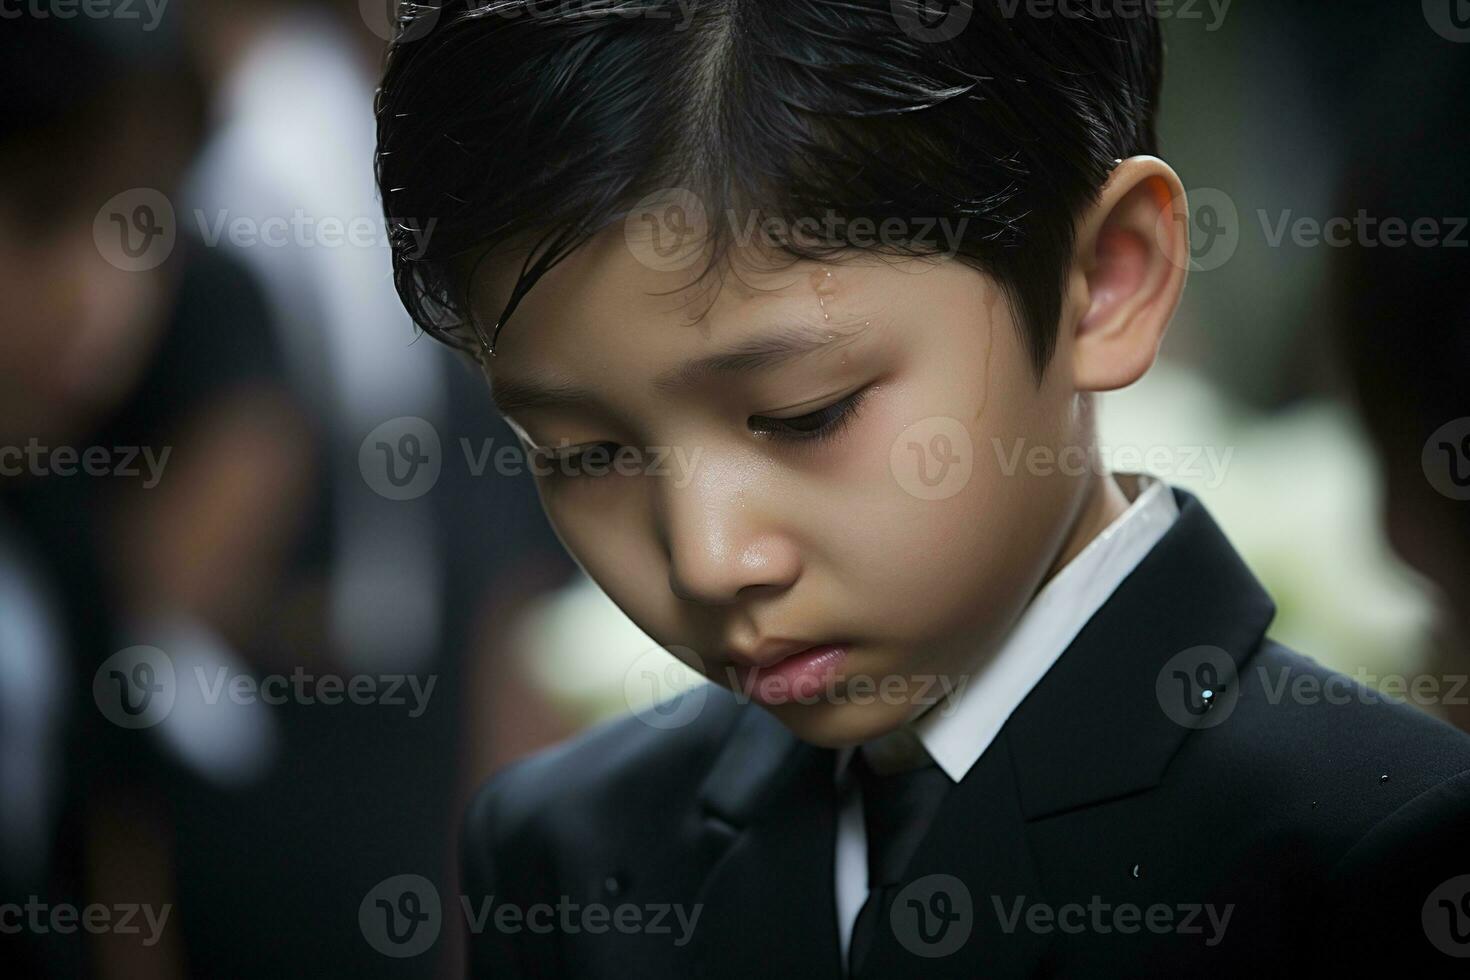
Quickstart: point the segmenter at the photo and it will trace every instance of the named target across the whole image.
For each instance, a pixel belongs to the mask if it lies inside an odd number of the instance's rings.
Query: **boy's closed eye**
[[[754,414],[749,416],[746,424],[752,433],[778,443],[812,449],[837,439],[846,428],[857,420],[864,397],[873,389],[866,384],[816,409],[794,415]],[[563,463],[596,461],[605,464],[625,447],[609,440],[570,447],[553,452],[554,458]],[[566,475],[585,475],[596,470],[576,470],[569,468]]]

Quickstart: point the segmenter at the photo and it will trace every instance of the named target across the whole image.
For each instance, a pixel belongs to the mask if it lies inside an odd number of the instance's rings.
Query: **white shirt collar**
[[[955,783],[960,781],[983,753],[1012,714],[1087,623],[1174,522],[1179,512],[1172,492],[1164,482],[1146,474],[1116,474],[1125,495],[1136,478],[1136,495],[1129,506],[1035,594],[995,653],[973,674],[950,702],[937,704],[912,724],[862,745],[870,761],[914,752],[914,738]],[[854,748],[848,746],[838,755],[837,776],[841,780]]]

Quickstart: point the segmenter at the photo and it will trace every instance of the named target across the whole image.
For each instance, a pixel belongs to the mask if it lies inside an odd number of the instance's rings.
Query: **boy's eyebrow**
[[[510,379],[494,379],[491,384],[492,401],[503,415],[512,415],[530,409],[553,405],[573,404],[590,400],[590,395],[585,389],[559,378],[534,379],[529,378],[524,380]]]
[[[866,322],[855,328],[836,329],[829,324],[784,325],[769,333],[744,339],[723,350],[698,358],[662,374],[652,381],[653,388],[665,392],[673,392],[695,386],[713,374],[729,375],[746,373],[822,349],[833,343],[851,342],[867,331],[870,324]],[[501,413],[507,415],[547,406],[584,403],[593,399],[591,392],[562,377],[502,378],[492,383],[492,398]]]

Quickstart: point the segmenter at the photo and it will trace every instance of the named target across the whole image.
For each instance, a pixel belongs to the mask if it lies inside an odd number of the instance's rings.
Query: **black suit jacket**
[[[877,977],[1325,976],[1372,965],[1414,976],[1469,975],[1470,919],[1470,737],[1408,705],[1389,701],[1264,636],[1276,607],[1195,497],[1176,489],[1180,518],[1072,642],[945,801],[908,868],[913,885],[878,932],[863,975]],[[477,795],[463,828],[463,907],[471,924],[470,971],[480,977],[657,978],[790,976],[834,980],[841,975],[834,897],[834,752],[800,741],[764,710],[710,685],[688,724],[667,731],[631,717],[604,726],[498,773]],[[591,906],[606,907],[605,918],[582,918]]]

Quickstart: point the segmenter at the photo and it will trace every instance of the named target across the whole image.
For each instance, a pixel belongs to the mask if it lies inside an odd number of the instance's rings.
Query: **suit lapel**
[[[691,976],[747,980],[773,971],[810,980],[841,980],[834,889],[835,809],[835,752],[800,741],[765,710],[748,706],[701,790],[704,843],[716,856],[695,900],[702,906],[700,923],[690,943]]]
[[[1028,843],[1027,822],[1156,787],[1181,743],[1204,720],[1169,700],[1187,693],[1175,687],[1173,676],[1182,665],[1186,681],[1195,678],[1194,649],[1210,662],[1221,708],[1235,693],[1236,677],[1259,643],[1275,611],[1273,603],[1195,497],[1175,489],[1180,518],[1079,633],[939,809],[905,876],[913,892],[900,894],[876,935],[863,975],[875,977],[905,976],[920,968],[926,977],[1025,977],[1039,974],[1055,932],[1038,933],[1015,916],[1033,903],[1048,901]]]
[[[1200,678],[1210,678],[1221,710],[1238,694],[1238,676],[1261,642],[1276,606],[1196,498],[1175,488],[1180,517],[1086,625],[1007,722],[1022,810],[1028,820],[1155,787],[1186,736],[1210,723],[1207,715],[1189,713],[1199,708]]]

